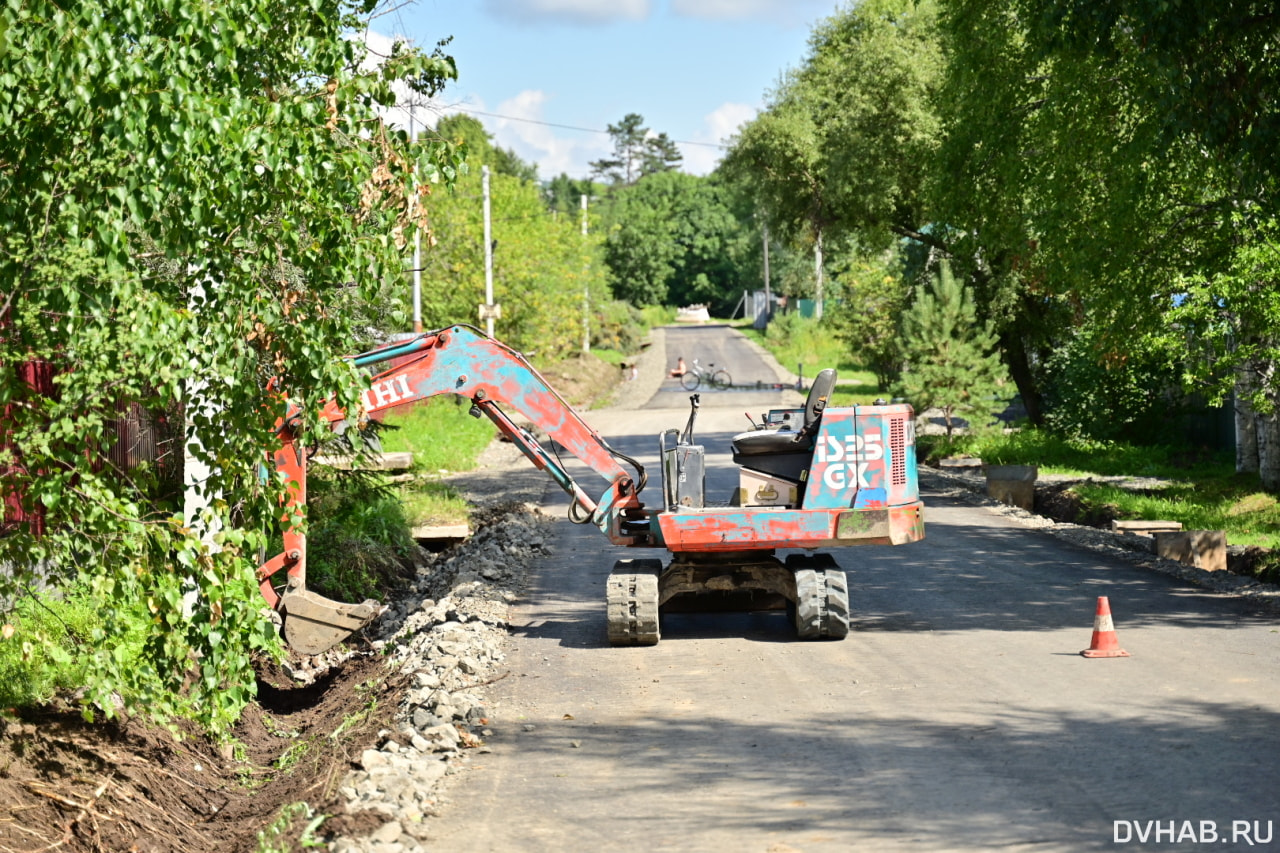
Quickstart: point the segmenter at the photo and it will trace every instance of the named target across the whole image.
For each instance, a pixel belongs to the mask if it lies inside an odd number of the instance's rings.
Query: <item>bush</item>
[[[339,600],[356,602],[369,598],[379,598],[387,590],[399,585],[405,561],[411,559],[416,548],[401,502],[393,490],[374,475],[358,472],[341,472],[317,466],[309,472],[308,489],[307,586],[320,594]]]
[[[633,354],[639,350],[647,332],[644,315],[633,306],[625,302],[615,300],[598,305],[591,337],[592,347],[613,350],[626,354]]]
[[[1179,390],[1179,378],[1163,354],[1136,346],[1122,358],[1111,357],[1089,338],[1077,337],[1056,351],[1046,366],[1046,374],[1055,378],[1046,388],[1045,404],[1047,428],[1059,433],[1087,440],[1125,442],[1147,445],[1171,444],[1181,441],[1186,422],[1177,415],[1186,413],[1185,399]]]

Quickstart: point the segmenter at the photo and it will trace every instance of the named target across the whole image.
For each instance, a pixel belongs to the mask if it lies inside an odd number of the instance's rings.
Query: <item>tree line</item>
[[[1175,414],[1195,391],[1210,403],[1234,400],[1241,470],[1260,471],[1266,489],[1280,490],[1280,425],[1275,365],[1280,335],[1276,203],[1280,20],[1268,4],[1246,0],[1192,6],[1148,0],[1053,0],[863,0],[818,23],[811,35],[808,56],[769,93],[766,109],[739,131],[720,171],[752,196],[759,215],[795,245],[823,247],[847,285],[844,297],[864,317],[901,311],[920,275],[944,261],[975,298],[978,319],[992,324],[1001,355],[1033,424],[1100,439],[1177,441]],[[891,373],[904,369],[900,327],[871,319],[865,344],[851,325],[852,344]]]

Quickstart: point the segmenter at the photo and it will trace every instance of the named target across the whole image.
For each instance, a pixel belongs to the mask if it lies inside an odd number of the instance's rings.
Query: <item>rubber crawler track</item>
[[[659,578],[662,564],[656,560],[620,560],[615,565],[608,579],[606,594],[608,639],[611,645],[656,645],[660,640],[659,617]]]
[[[797,634],[800,639],[841,639],[847,635],[849,628],[849,608],[847,582],[844,572],[837,569],[795,569],[797,596],[794,612]]]

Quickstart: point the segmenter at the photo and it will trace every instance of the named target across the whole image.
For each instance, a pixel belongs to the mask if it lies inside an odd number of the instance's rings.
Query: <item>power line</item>
[[[545,126],[606,135],[611,135],[609,131],[561,124],[482,111],[464,105],[453,105],[458,109],[469,113],[508,120],[530,123]],[[677,144],[702,146],[723,149],[729,147],[721,143],[715,143],[678,140],[671,140]]]

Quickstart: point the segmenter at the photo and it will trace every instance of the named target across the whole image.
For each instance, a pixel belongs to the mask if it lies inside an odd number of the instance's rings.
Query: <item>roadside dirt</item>
[[[87,723],[69,702],[31,709],[0,709],[0,853],[23,851],[131,851],[165,853],[207,850],[249,853],[260,849],[260,832],[278,840],[272,849],[298,849],[312,819],[295,805],[305,803],[317,814],[329,815],[312,836],[323,839],[368,833],[382,822],[372,813],[346,815],[335,788],[363,751],[375,743],[379,731],[388,728],[405,685],[386,671],[383,657],[365,649],[306,686],[299,685],[276,664],[263,660],[257,667],[258,696],[237,724],[231,745],[222,747],[195,731],[172,733],[140,718]],[[547,378],[574,406],[585,408],[614,391],[624,372],[594,357],[576,356],[545,371]]]

